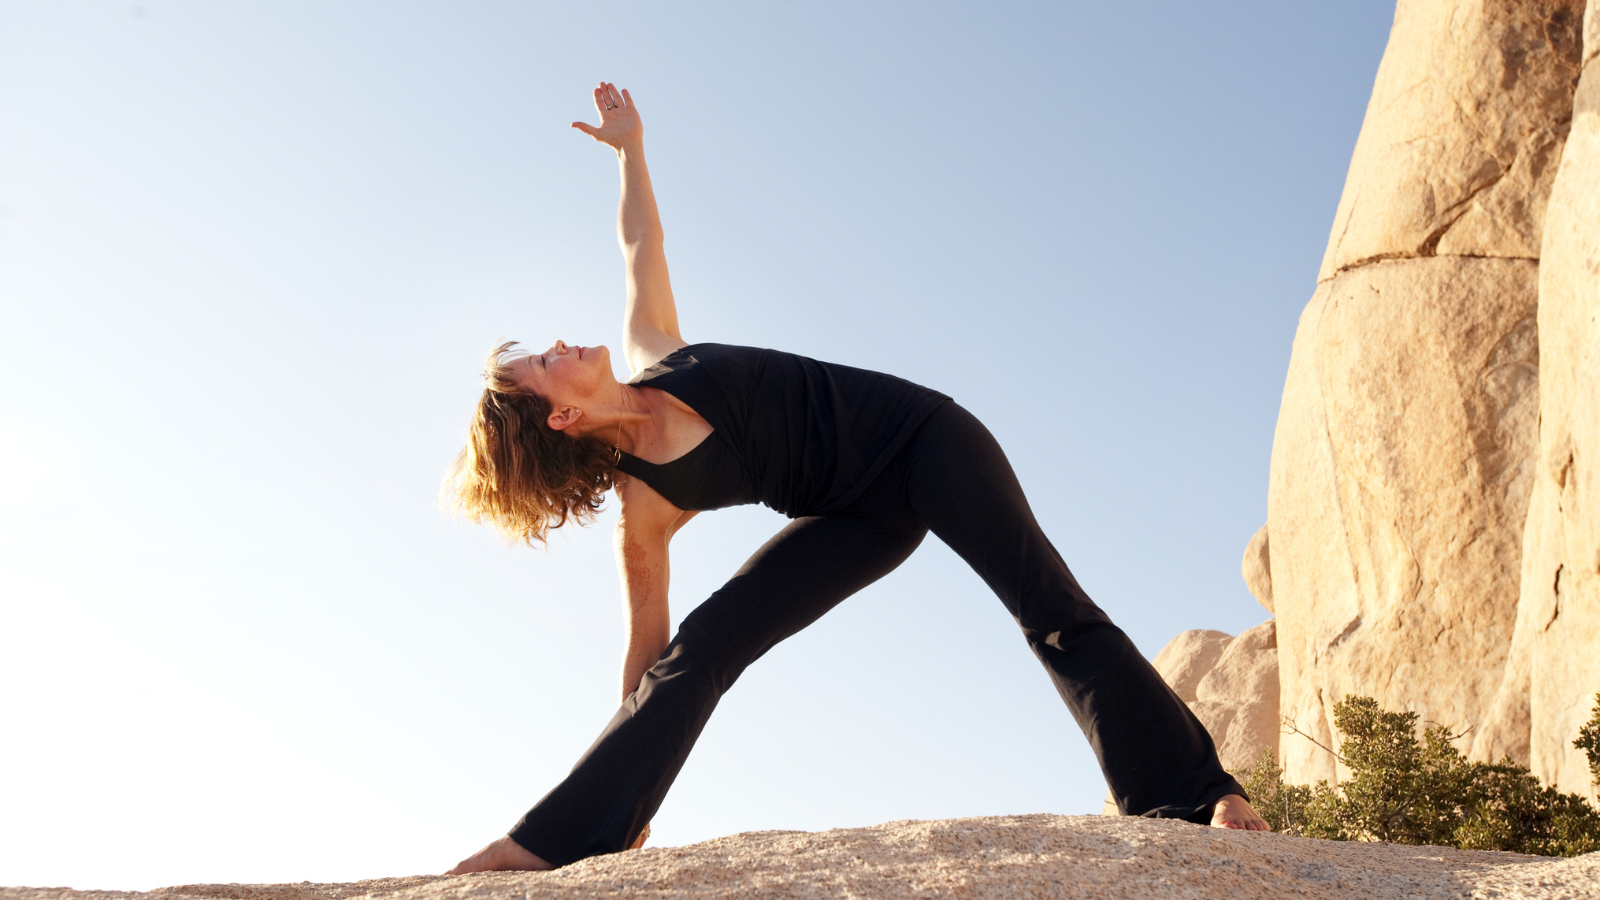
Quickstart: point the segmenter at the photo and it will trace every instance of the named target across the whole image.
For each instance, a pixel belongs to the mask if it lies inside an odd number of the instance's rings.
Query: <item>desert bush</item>
[[[1242,780],[1257,809],[1278,832],[1309,837],[1509,851],[1568,857],[1600,849],[1600,813],[1582,797],[1541,784],[1527,769],[1506,758],[1497,763],[1469,762],[1452,743],[1459,736],[1443,726],[1427,726],[1418,734],[1418,714],[1384,711],[1373,698],[1349,696],[1334,706],[1334,724],[1342,738],[1338,754],[1351,776],[1333,787],[1322,781],[1314,786],[1285,784],[1274,753],[1269,749]],[[1585,751],[1596,783],[1600,785],[1600,698],[1597,694],[1594,714],[1573,745]]]
[[[1584,750],[1588,760],[1592,783],[1600,786],[1600,693],[1596,693],[1596,706],[1588,723],[1580,728],[1579,736],[1574,742],[1574,747]]]

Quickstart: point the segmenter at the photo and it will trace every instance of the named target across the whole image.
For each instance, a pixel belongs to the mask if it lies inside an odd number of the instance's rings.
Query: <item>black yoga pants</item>
[[[1207,731],[1128,639],[1088,597],[1039,527],[1007,458],[989,431],[968,411],[949,401],[934,411],[888,467],[844,514],[794,519],[755,553],[729,581],[686,617],[671,644],[567,777],[532,808],[508,834],[520,845],[556,866],[627,848],[655,814],[721,696],[753,661],[907,559],[930,530],[957,552],[1001,598],[1093,747],[1121,813],[1208,822],[1212,805],[1224,795],[1245,793],[1221,767]]]

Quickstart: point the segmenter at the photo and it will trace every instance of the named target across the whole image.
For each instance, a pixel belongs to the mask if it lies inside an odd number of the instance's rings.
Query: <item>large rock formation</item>
[[[1539,340],[1537,304],[1543,217],[1569,121],[1580,56],[1581,0],[1401,0],[1332,231],[1317,290],[1300,319],[1275,438],[1269,492],[1268,596],[1277,616],[1283,712],[1316,741],[1291,736],[1281,743],[1287,778],[1301,782],[1338,778],[1332,753],[1332,705],[1349,692],[1373,696],[1388,708],[1416,710],[1425,721],[1480,726],[1495,708],[1517,615],[1522,543],[1537,437]]]
[[[1538,318],[1541,351],[1540,426],[1532,500],[1525,529],[1520,604],[1511,657],[1492,726],[1479,742],[1481,755],[1527,754],[1534,773],[1566,790],[1594,794],[1585,756],[1570,742],[1588,716],[1600,687],[1600,526],[1600,61],[1600,0],[1591,0],[1584,20],[1584,72],[1574,102],[1572,124],[1544,220]]]
[[[1353,842],[1327,842],[1267,833],[1205,828],[1174,820],[1033,815],[887,824],[814,833],[786,831],[739,834],[685,847],[653,848],[592,858],[552,872],[393,878],[346,884],[188,885],[147,892],[75,891],[62,888],[0,888],[0,900],[475,900],[685,898],[968,898],[1048,898],[1096,900],[1196,897],[1397,900],[1416,897],[1492,897],[1515,900],[1593,896],[1600,891],[1600,854],[1560,860],[1503,853]]]

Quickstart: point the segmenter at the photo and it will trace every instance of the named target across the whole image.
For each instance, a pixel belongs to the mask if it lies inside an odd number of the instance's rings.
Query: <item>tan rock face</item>
[[[1600,7],[1590,1],[1586,7],[1584,16],[1582,57],[1585,68],[1596,59],[1600,57]]]
[[[1213,737],[1223,768],[1236,772],[1250,769],[1266,749],[1279,750],[1279,670],[1275,621],[1268,621],[1242,633],[1227,646],[1215,667],[1202,678],[1197,688],[1197,698],[1191,707]]]
[[[1516,663],[1501,690],[1501,713],[1489,752],[1527,741],[1533,772],[1567,790],[1594,795],[1585,756],[1570,743],[1589,716],[1600,684],[1600,60],[1600,0],[1590,3],[1586,32],[1593,41],[1584,54],[1589,60],[1575,99],[1573,122],[1545,220],[1539,313],[1541,357],[1540,437],[1533,499],[1526,526],[1521,596],[1513,656]]]
[[[1181,633],[1170,641],[1154,658],[1153,665],[1162,677],[1185,702],[1196,700],[1196,690],[1201,679],[1214,667],[1233,638],[1225,633],[1211,630],[1192,630]]]
[[[1267,526],[1263,525],[1251,539],[1246,548],[1241,567],[1241,572],[1248,588],[1262,606],[1270,612],[1274,612],[1270,567],[1270,552]]]
[[[1300,319],[1275,437],[1269,490],[1270,556],[1284,714],[1321,743],[1332,745],[1331,706],[1350,692],[1376,697],[1386,708],[1416,710],[1424,719],[1459,726],[1481,723],[1499,688],[1514,622],[1519,582],[1521,533],[1531,484],[1538,398],[1535,261],[1438,257],[1377,263],[1346,271],[1320,286]],[[1304,738],[1284,736],[1281,754],[1289,779],[1305,783],[1337,777],[1333,757]]]
[[[1269,620],[1244,632],[1228,644],[1215,666],[1201,680],[1195,692],[1198,700],[1238,702],[1253,702],[1259,698],[1275,696],[1277,692],[1276,633],[1274,620]]]
[[[1567,128],[1580,61],[1582,0],[1400,0],[1333,226],[1319,281],[1326,281],[1338,271],[1378,259],[1451,255],[1538,258],[1544,209]]]

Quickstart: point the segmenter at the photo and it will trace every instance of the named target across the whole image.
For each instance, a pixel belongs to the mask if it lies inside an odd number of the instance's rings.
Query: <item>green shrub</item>
[[[1373,698],[1349,696],[1334,706],[1334,724],[1342,738],[1338,756],[1351,775],[1333,788],[1323,781],[1314,786],[1285,784],[1271,749],[1242,780],[1259,813],[1279,832],[1308,837],[1511,851],[1568,857],[1600,849],[1600,813],[1580,795],[1563,793],[1538,781],[1528,770],[1507,758],[1497,763],[1469,762],[1452,743],[1458,736],[1441,726],[1430,726],[1417,733],[1418,714],[1383,711]],[[1586,751],[1595,782],[1600,785],[1600,698],[1599,694],[1593,716],[1573,745]]]
[[[1584,750],[1588,759],[1592,783],[1600,786],[1600,694],[1597,693],[1595,706],[1590,721],[1580,728],[1579,736],[1574,742],[1574,747]]]

